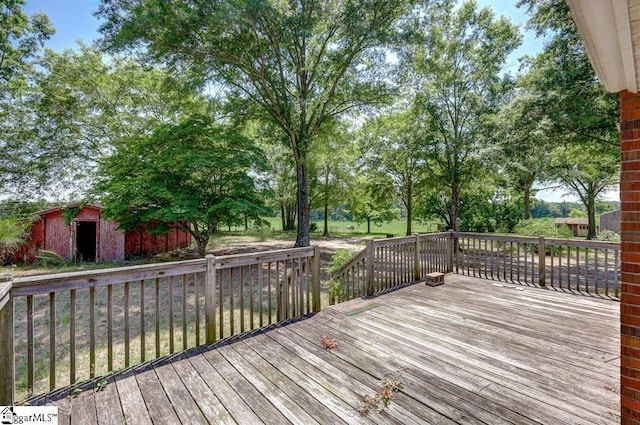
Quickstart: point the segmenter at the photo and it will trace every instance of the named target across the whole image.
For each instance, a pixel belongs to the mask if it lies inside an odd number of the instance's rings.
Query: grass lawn
[[[367,226],[366,222],[358,223],[351,221],[337,221],[329,220],[328,225],[330,234],[366,234],[367,230]],[[392,234],[396,236],[402,236],[406,235],[406,220],[394,220],[390,222],[385,222],[379,227],[371,222],[371,234],[376,234],[381,235]],[[426,225],[422,225],[420,221],[414,221],[412,227],[412,233],[424,233],[437,231],[438,227],[436,222],[430,222]],[[270,223],[272,229],[281,231],[282,225],[280,217],[268,217],[264,219]],[[322,220],[312,220],[311,222],[316,224],[318,229],[316,233],[322,233],[324,224]]]

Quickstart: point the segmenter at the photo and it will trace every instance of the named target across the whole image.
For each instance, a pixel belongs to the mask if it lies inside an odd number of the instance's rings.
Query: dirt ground
[[[192,259],[200,258],[195,248],[187,248],[144,258],[129,260],[122,262],[90,263],[56,265],[52,264],[46,265],[36,264],[25,266],[16,265],[0,267],[0,273],[7,273],[16,277],[84,270],[131,265]],[[295,242],[295,237],[281,236],[264,241],[260,241],[253,237],[242,235],[231,235],[217,239],[213,239],[209,246],[208,252],[217,256],[284,249],[292,248]],[[312,237],[311,245],[318,245],[321,249],[321,263],[322,267],[328,262],[336,251],[340,249],[356,252],[364,248],[366,244],[365,240],[372,236],[359,235],[361,236]]]

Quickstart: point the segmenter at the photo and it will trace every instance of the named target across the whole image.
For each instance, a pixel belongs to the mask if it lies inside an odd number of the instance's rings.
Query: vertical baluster
[[[89,331],[90,345],[90,377],[92,380],[95,376],[96,364],[95,366],[96,359],[96,355],[95,320],[95,287],[91,286],[89,289],[90,299],[89,303],[90,313],[90,327]]]
[[[49,300],[50,324],[50,336],[49,340],[50,344],[50,379],[49,377],[50,385],[50,390],[53,390],[56,386],[56,306],[55,302],[56,298],[56,292],[49,292]]]
[[[262,327],[264,326],[264,317],[263,319],[264,310],[263,308],[264,300],[263,271],[263,263],[259,263],[257,266],[258,275],[259,297],[259,316],[260,314],[259,322],[259,326]]]
[[[524,282],[528,284],[528,262],[529,250],[531,249],[531,245],[525,242],[524,245],[524,255],[525,259],[524,270]]]
[[[230,314],[229,321],[230,331],[229,336],[235,335],[235,324],[234,318],[235,314],[234,295],[235,288],[234,275],[234,267],[230,267],[229,270],[229,310]]]
[[[182,332],[183,350],[186,350],[188,346],[187,325],[187,294],[186,275],[183,274],[182,277]]]
[[[249,291],[250,289],[249,296],[249,305],[250,303],[249,315],[250,329],[254,329],[254,292],[253,269],[253,265],[249,265]]]
[[[571,285],[571,246],[567,246],[567,288],[570,292],[572,290]]]
[[[503,266],[503,281],[506,282],[507,280],[507,242],[503,240],[502,244],[502,248]]]
[[[107,347],[108,351],[107,356],[107,367],[109,372],[114,371],[113,364],[113,284],[107,285]]]
[[[70,352],[69,358],[70,362],[70,384],[73,385],[76,381],[76,313],[76,290],[73,288],[70,292],[70,332],[69,336]]]
[[[140,280],[140,351],[140,362],[145,362],[146,357],[145,336],[145,296],[144,298],[145,293],[144,288],[145,290],[144,280]]]
[[[589,274],[588,276],[589,270],[589,250],[587,246],[585,249],[585,275],[584,273],[585,279],[585,289],[587,293],[590,293],[589,284]]]
[[[599,263],[598,258],[600,251],[598,248],[595,248],[594,251],[595,256],[594,261],[595,273],[594,284],[595,294],[598,295],[599,293],[599,274],[600,276],[599,269]]]
[[[619,293],[619,287],[620,289],[619,282],[619,250],[615,248],[614,255],[614,259],[615,279],[614,283],[615,291],[615,295],[617,298],[620,294]]]
[[[604,266],[605,286],[605,296],[609,296],[609,268],[608,253],[608,249],[604,249]]]
[[[310,257],[306,257],[303,259],[305,266],[305,284],[306,292],[305,290],[306,296],[306,308],[305,313],[309,313],[311,310],[311,293],[310,276],[311,268]]]
[[[244,295],[245,289],[245,275],[244,271],[245,267],[240,265],[240,331],[242,334],[245,330],[245,293]]]
[[[199,273],[193,273],[194,283],[194,295],[195,317],[195,346],[200,346],[200,304],[199,300],[200,298],[199,277]],[[213,299],[215,299],[215,287],[212,291],[213,295]],[[212,318],[215,318],[215,311],[211,315]],[[215,330],[215,323],[212,328]]]
[[[280,292],[280,262],[276,260],[276,286],[274,289],[276,292],[276,306],[280,305],[279,301],[280,297],[279,290]],[[273,311],[271,308],[271,300],[269,300],[269,312]],[[271,323],[271,313],[269,313],[269,323]],[[269,278],[269,286],[271,286],[271,278]],[[269,294],[271,294],[271,291],[269,291]],[[276,322],[278,318],[276,316]],[[278,313],[278,311],[275,312]]]
[[[520,242],[516,242],[517,260],[517,280],[519,284],[520,282],[520,277],[521,261],[521,257],[520,250],[521,244]]]
[[[562,279],[563,275],[562,266],[562,261],[564,249],[560,244],[558,248],[559,249],[558,254],[558,276],[559,288],[562,289],[563,287],[563,281]]]
[[[509,279],[512,284],[513,282],[513,267],[514,259],[513,242],[509,240]],[[506,243],[505,241],[505,245],[506,247]]]
[[[550,245],[550,283],[551,287],[554,287],[554,276],[555,278],[554,261],[555,251],[556,247],[554,245]]]
[[[124,367],[127,368],[130,366],[130,344],[129,340],[130,336],[130,326],[129,319],[130,321],[129,312],[129,300],[130,283],[127,281],[124,286]]]
[[[581,276],[580,269],[580,258],[579,254],[580,252],[580,248],[576,246],[576,264],[575,262],[576,277],[577,291],[580,292],[580,277]]]
[[[268,303],[268,325],[272,324],[272,294],[271,279],[271,275],[272,263],[270,262],[268,263],[267,276],[267,281]],[[277,267],[277,261],[276,263],[276,269]]]
[[[28,295],[27,298],[27,373],[28,391],[29,395],[32,395],[34,391],[34,368],[35,364],[34,359],[34,322],[33,313],[34,309],[33,300],[33,295]]]
[[[482,256],[484,260],[484,276],[486,280],[487,276],[490,273],[487,273],[487,263],[489,263],[488,265],[491,270],[491,278],[493,278],[493,262],[491,257],[490,256],[493,252],[493,241],[491,241],[491,248],[489,248],[488,243],[488,242],[485,238],[484,243],[484,255]],[[482,245],[482,240],[479,240],[478,243]],[[479,272],[478,275],[480,275]]]
[[[159,358],[161,354],[160,323],[160,313],[161,309],[160,304],[160,279],[156,277],[154,281],[155,285],[155,321],[155,357]]]
[[[224,289],[225,285],[224,278],[224,270],[220,269],[216,269],[217,277],[216,281],[219,286],[219,311],[218,309],[219,315],[219,337],[220,339],[224,338],[225,333],[224,332],[225,325],[224,314],[225,309],[224,306]],[[229,311],[232,311],[231,306]]]

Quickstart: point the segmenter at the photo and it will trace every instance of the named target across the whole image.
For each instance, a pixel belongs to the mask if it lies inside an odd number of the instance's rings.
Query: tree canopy
[[[290,147],[296,168],[297,182],[298,225],[296,246],[309,246],[309,198],[307,157],[314,137],[328,119],[360,106],[380,101],[387,91],[383,80],[376,72],[385,55],[385,48],[394,33],[396,21],[408,12],[410,2],[406,0],[310,0],[264,1],[240,0],[221,2],[194,0],[178,2],[149,2],[142,0],[103,0],[97,15],[106,21],[101,28],[107,48],[114,50],[137,49],[150,58],[189,72],[203,82],[211,79],[230,86],[230,94],[250,102],[255,113],[265,120],[274,123],[283,133]]]
[[[115,219],[123,230],[133,230],[143,225],[155,232],[165,232],[168,225],[176,224],[192,234],[198,245],[198,251],[203,256],[211,236],[221,224],[234,220],[243,220],[247,216],[257,219],[266,212],[256,189],[256,184],[250,172],[264,166],[264,155],[251,140],[243,136],[233,128],[214,122],[210,115],[197,114],[177,124],[166,124],[159,127],[150,135],[137,135],[118,140],[115,144],[115,152],[106,158],[101,168],[101,180],[95,188],[105,207],[105,216]]]

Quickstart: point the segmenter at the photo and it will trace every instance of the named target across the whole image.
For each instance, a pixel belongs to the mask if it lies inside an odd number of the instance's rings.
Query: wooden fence
[[[210,255],[203,259],[13,279],[9,276],[0,279],[0,363],[0,405],[7,405],[36,393],[75,384],[169,354],[320,310],[319,251],[316,247],[214,257]]]

